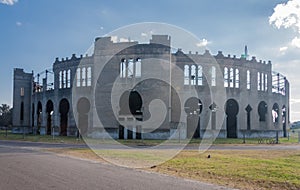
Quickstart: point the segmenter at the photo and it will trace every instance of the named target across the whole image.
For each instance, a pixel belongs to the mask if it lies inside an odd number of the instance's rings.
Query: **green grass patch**
[[[273,189],[277,190],[288,189],[296,190],[300,189],[300,150],[210,150],[204,153],[200,153],[197,151],[182,151],[175,157],[165,162],[160,164],[153,168],[145,168],[148,170],[181,177],[212,183],[234,188],[251,190],[262,189]],[[114,163],[123,164],[128,166],[128,163],[134,164],[139,164],[138,160],[143,161],[153,161],[161,152],[157,154],[149,152],[121,150],[102,150],[96,151],[97,155],[91,149],[53,149],[54,152],[64,154],[101,161],[112,161],[107,158],[118,160]],[[104,153],[106,157],[101,157]],[[211,157],[207,158],[209,154]]]
[[[161,172],[189,178],[196,179],[227,186],[235,188],[248,189],[300,189],[300,151],[277,151],[273,150],[267,151],[261,151],[249,150],[245,151],[227,150],[220,151],[209,151],[203,154],[200,154],[196,151],[185,151],[183,152],[173,159],[166,162],[158,166],[155,170]],[[208,153],[212,158],[207,158]]]
[[[84,140],[73,137],[57,136],[53,137],[49,135],[39,135],[25,134],[23,137],[23,134],[12,134],[9,130],[6,135],[5,130],[0,131],[0,140],[15,140],[26,141],[37,142],[70,143],[84,143]],[[168,140],[168,142],[164,140],[115,140],[111,140],[95,139],[87,138],[88,142],[93,144],[114,143],[118,142],[119,143],[126,145],[152,146],[159,145],[163,143],[170,144],[185,144],[198,145],[201,143],[210,144],[211,140],[194,139],[188,140]],[[260,144],[258,138],[245,139],[245,143],[243,139],[230,139],[215,139],[212,143],[216,145],[222,144]],[[279,138],[279,144],[293,144],[298,143],[298,131],[293,132],[289,132],[290,138]],[[263,144],[268,144],[268,139],[264,139]]]
[[[53,139],[53,136],[47,135],[40,135],[24,134],[26,135],[20,134],[15,134],[9,133],[8,132],[7,137],[5,132],[1,131],[0,134],[0,140],[14,140],[21,141],[38,142],[57,143],[65,143],[78,144],[82,144],[85,142],[81,139],[79,139],[75,137],[59,136],[55,136]]]

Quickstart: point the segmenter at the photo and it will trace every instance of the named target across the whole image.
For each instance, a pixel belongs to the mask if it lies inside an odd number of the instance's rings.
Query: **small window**
[[[24,94],[24,87],[21,87],[20,92],[20,96],[22,96],[23,98]]]
[[[59,89],[63,88],[62,87],[62,71],[60,71],[59,74]]]
[[[191,81],[191,85],[196,85],[196,67],[197,66],[193,65],[191,67],[191,75],[190,79]]]
[[[92,78],[92,74],[91,67],[88,67],[87,70],[87,86],[91,86]]]
[[[202,86],[203,84],[203,75],[202,66],[200,65],[198,65],[197,77],[198,77],[197,81],[199,86]]]
[[[265,74],[263,73],[261,73],[261,91],[265,91]]]
[[[135,65],[136,63],[135,68],[135,76],[136,78],[140,78],[141,76],[141,59],[137,58],[139,59],[137,59]]]
[[[24,119],[24,102],[21,102],[20,113],[20,120],[23,121]]]
[[[184,85],[189,85],[189,67],[190,66],[186,65],[184,67]]]
[[[211,82],[212,84],[210,85],[215,86],[216,86],[216,68],[214,65],[211,69]]]
[[[268,76],[269,75],[265,74],[265,91],[269,90],[268,89]]]
[[[82,82],[82,86],[86,86],[86,68],[84,68],[86,67],[82,68],[82,76],[81,74],[82,80],[81,78]]]
[[[127,72],[127,77],[129,78],[133,78],[134,76],[134,66],[133,59],[129,59],[128,63]]]
[[[251,83],[250,72],[251,71],[247,70],[247,89],[250,89],[251,87]]]
[[[229,83],[231,88],[235,87],[234,86],[234,72],[233,68],[230,68],[229,77]]]
[[[257,90],[260,91],[261,89],[261,83],[260,72],[258,72],[257,75]]]
[[[63,71],[63,83],[62,87],[65,88],[66,88],[67,78],[67,76],[66,71]]]
[[[76,81],[77,79],[76,84],[77,82],[76,86],[79,87],[81,86],[81,69],[79,68],[77,68],[76,73]]]
[[[224,87],[228,87],[228,69],[226,66],[224,69]]]
[[[239,88],[239,69],[235,69],[235,88]]]
[[[71,86],[71,72],[70,68],[67,72],[67,88],[70,88]]]
[[[126,60],[124,59],[122,59],[120,65],[120,78],[125,78],[126,76]]]

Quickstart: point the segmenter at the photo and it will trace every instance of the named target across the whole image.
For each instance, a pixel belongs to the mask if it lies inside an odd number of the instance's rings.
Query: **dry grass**
[[[167,174],[192,179],[241,189],[281,189],[300,189],[300,151],[290,150],[212,150],[201,154],[197,151],[183,151],[174,158],[151,169],[149,168],[145,168],[148,170]],[[88,149],[52,149],[51,151],[61,154],[94,160],[104,162],[104,161],[92,151]],[[135,156],[129,156],[130,153],[126,152],[120,152],[117,150],[112,150],[108,155],[117,157],[120,159],[125,158],[127,162],[129,158],[145,160],[145,155]],[[207,159],[207,155],[211,155],[211,158]]]

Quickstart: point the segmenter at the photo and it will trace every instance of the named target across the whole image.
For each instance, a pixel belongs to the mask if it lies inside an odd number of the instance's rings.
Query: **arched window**
[[[65,69],[63,72],[63,83],[62,88],[66,88],[67,78],[66,80],[67,74]]]
[[[269,90],[268,89],[268,76],[269,75],[265,74],[265,91]]]
[[[224,69],[224,87],[228,87],[228,69],[226,66]]]
[[[191,67],[191,74],[190,79],[191,81],[191,85],[196,85],[196,67],[197,66],[193,65]]]
[[[59,74],[59,89],[63,88],[62,87],[62,71],[60,71]]]
[[[76,86],[79,87],[81,86],[81,69],[79,68],[77,68],[76,73],[76,81],[77,79],[76,84],[77,82]]]
[[[81,74],[82,80],[81,78],[82,82],[82,86],[86,86],[86,68],[84,68],[86,67],[82,68],[82,76]]]
[[[122,59],[120,65],[120,78],[125,78],[126,76],[126,60],[124,59]]]
[[[257,90],[260,91],[261,89],[261,83],[260,72],[258,72],[257,75]]]
[[[229,77],[229,83],[231,88],[235,87],[234,86],[234,72],[233,68],[230,68]]]
[[[184,85],[189,85],[189,67],[190,66],[186,65],[184,67]]]
[[[265,85],[265,77],[264,73],[261,73],[261,91],[262,91],[266,90],[264,89]]]
[[[139,57],[136,61],[135,66],[135,76],[136,78],[140,78],[141,76],[141,60]]]
[[[88,67],[87,70],[87,86],[91,86],[92,78],[92,74],[91,67]]]
[[[247,70],[247,89],[250,89],[251,87],[251,81],[250,72],[251,71]]]
[[[239,88],[239,69],[235,69],[235,88]]]
[[[133,78],[134,76],[134,64],[133,59],[129,59],[128,63],[127,72],[127,77],[129,78]]]
[[[197,75],[197,79],[198,85],[201,85],[199,86],[203,85],[203,79],[202,66],[200,65],[198,65]]]
[[[67,88],[70,88],[71,86],[71,72],[70,68],[67,72]]]
[[[212,84],[210,85],[215,86],[216,86],[216,67],[214,66],[212,66],[211,71],[211,82]]]

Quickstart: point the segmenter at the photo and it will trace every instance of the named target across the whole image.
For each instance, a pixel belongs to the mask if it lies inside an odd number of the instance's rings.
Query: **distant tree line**
[[[6,104],[1,104],[0,107],[0,127],[7,126],[11,126],[12,124],[12,108],[10,108],[10,106]]]

